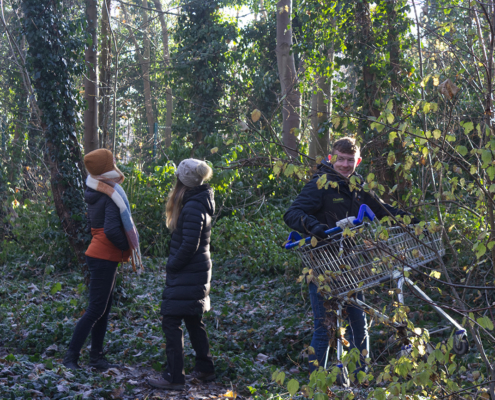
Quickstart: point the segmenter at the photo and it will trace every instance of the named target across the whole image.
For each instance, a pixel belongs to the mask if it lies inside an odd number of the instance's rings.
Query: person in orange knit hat
[[[115,164],[113,155],[108,149],[97,149],[87,154],[84,158],[84,163],[89,174],[86,183],[85,200],[88,205],[88,221],[91,228],[92,240],[85,254],[90,274],[89,297],[89,304],[84,314],[76,325],[68,350],[62,363],[69,369],[80,369],[78,362],[81,350],[87,338],[91,332],[90,366],[102,371],[118,366],[107,361],[103,353],[103,346],[104,338],[107,328],[108,316],[111,308],[116,275],[119,262],[127,262],[132,255],[133,267],[142,268],[139,246],[139,237],[130,213],[130,209],[127,197],[120,185],[125,177]]]

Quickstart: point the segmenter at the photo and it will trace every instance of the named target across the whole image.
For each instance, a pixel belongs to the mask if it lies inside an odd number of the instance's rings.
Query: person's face
[[[351,154],[343,153],[337,150],[334,150],[330,160],[333,165],[334,169],[339,173],[345,177],[348,178],[353,174],[356,168],[362,160],[357,154]]]

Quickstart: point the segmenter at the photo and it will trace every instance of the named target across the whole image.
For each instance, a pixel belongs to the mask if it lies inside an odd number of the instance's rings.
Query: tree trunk
[[[98,19],[97,0],[85,0],[86,7],[87,27],[87,31],[91,37],[92,43],[86,48],[85,55],[85,61],[87,68],[87,74],[84,78],[85,93],[84,97],[87,103],[87,108],[84,112],[84,149],[86,154],[98,148],[99,147],[98,132],[98,101],[97,64],[97,54],[98,40],[97,31]]]
[[[292,0],[280,0],[277,4],[277,44],[276,49],[279,78],[281,86],[281,95],[283,99],[283,108],[282,112],[283,120],[283,139],[284,149],[289,156],[293,157],[297,157],[298,137],[300,126],[300,113],[299,113],[301,98],[299,90],[298,92],[296,71],[294,57],[290,52],[292,45],[292,30],[291,26],[292,4]]]
[[[365,102],[363,110],[369,116],[379,117],[380,113],[379,110],[374,106],[374,102],[377,97],[377,86],[375,82],[375,77],[371,70],[371,66],[374,58],[368,54],[374,47],[371,22],[370,7],[368,0],[360,0],[356,2],[356,20],[357,26],[360,31],[360,46],[362,50],[361,54],[367,54],[362,60],[363,64],[362,65],[363,81],[365,88],[364,99],[365,97]]]
[[[141,9],[143,21],[142,28],[144,32],[143,39],[143,54],[141,53],[139,45],[133,31],[130,31],[130,36],[133,41],[140,65],[142,74],[144,91],[146,116],[147,120],[149,137],[153,137],[154,121],[151,93],[150,76],[150,42],[148,34],[148,17],[145,9]],[[126,20],[130,21],[127,11],[123,3],[122,6]],[[142,7],[147,8],[147,0],[142,0]]]
[[[45,140],[45,161],[50,171],[50,180],[56,211],[68,240],[74,250],[78,261],[84,266],[85,260],[84,252],[87,247],[89,237],[86,231],[86,206],[83,196],[85,172],[76,133],[77,115],[77,100],[74,95],[75,87],[73,82],[74,66],[70,63],[71,55],[70,45],[74,45],[73,38],[61,33],[60,26],[64,24],[60,1],[22,0],[21,5],[24,16],[23,29],[29,46],[28,50],[27,65],[29,73],[33,78],[32,83],[36,91],[36,99],[32,98],[33,106],[40,111],[41,125]],[[44,57],[37,57],[40,53]]]
[[[104,0],[102,9],[101,26],[101,47],[99,67],[99,93],[100,97],[98,117],[101,135],[100,140],[100,146],[106,149],[109,129],[110,102],[111,82],[111,42],[109,20],[109,12],[111,8],[111,0]]]
[[[311,117],[312,125],[312,136],[309,149],[309,153],[310,157],[316,160],[319,156],[324,157],[328,155],[330,148],[330,130],[328,129],[320,133],[323,124],[331,118],[333,109],[332,105],[333,93],[333,72],[334,50],[334,45],[332,42],[328,51],[328,62],[330,66],[330,76],[318,77],[316,81],[317,88],[315,93],[312,94],[312,113]],[[324,99],[328,99],[328,103],[325,103]]]
[[[154,119],[151,95],[150,74],[150,65],[151,61],[150,56],[149,23],[147,12],[144,8],[148,8],[148,0],[142,0],[142,6],[141,11],[143,22],[142,29],[143,27],[143,54],[140,62],[142,67],[142,71],[144,90],[146,116],[148,124],[150,138],[154,136]]]
[[[172,89],[170,83],[170,73],[169,69],[170,65],[169,42],[169,36],[168,29],[163,12],[162,14],[161,0],[154,0],[155,6],[159,13],[159,20],[161,25],[163,48],[163,58],[165,73],[167,77],[166,100],[166,107],[165,138],[165,147],[170,147],[171,143],[171,130],[172,120],[173,104]]]

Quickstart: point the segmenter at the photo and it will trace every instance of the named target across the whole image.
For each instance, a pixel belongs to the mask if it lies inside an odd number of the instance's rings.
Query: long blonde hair
[[[186,186],[177,178],[177,181],[172,191],[170,192],[166,206],[166,225],[171,231],[175,230],[177,223],[182,207],[182,203],[184,195],[189,188]]]

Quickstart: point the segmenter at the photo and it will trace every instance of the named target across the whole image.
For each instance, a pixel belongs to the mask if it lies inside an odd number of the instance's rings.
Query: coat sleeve
[[[104,230],[105,235],[119,250],[124,251],[128,250],[129,246],[127,238],[124,231],[118,206],[109,198],[108,198],[105,205]]]
[[[180,219],[182,216],[182,240],[177,251],[174,256],[169,258],[166,267],[166,269],[172,272],[177,272],[186,266],[192,259],[199,247],[202,231],[205,224],[206,214],[202,208],[198,203],[193,201],[194,202],[188,202],[181,212]]]
[[[318,181],[316,177],[306,184],[301,192],[293,202],[284,216],[284,221],[290,228],[302,233],[308,233],[317,225],[321,223],[318,220],[313,214],[317,213],[322,208],[324,203],[323,199],[325,190],[323,189],[318,189],[316,182]]]
[[[382,200],[375,194],[370,192],[364,192],[364,197],[365,199],[364,203],[370,207],[373,212],[374,212],[378,219],[381,219],[386,216],[389,216],[389,213],[394,216],[401,215],[411,215],[409,213],[392,206],[386,203]]]

